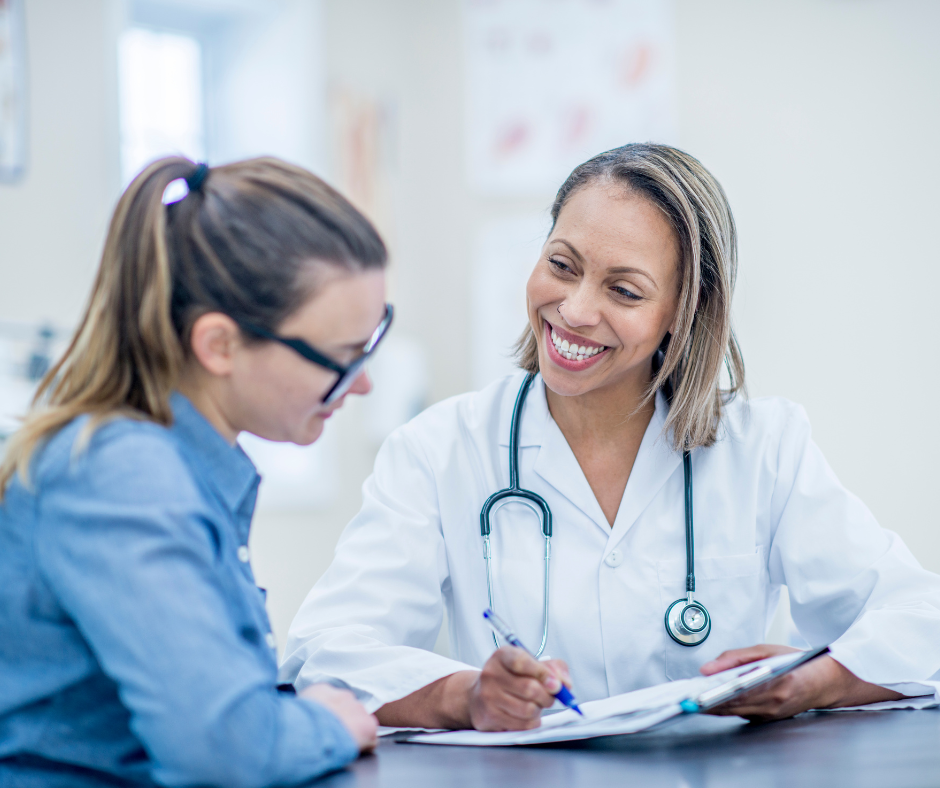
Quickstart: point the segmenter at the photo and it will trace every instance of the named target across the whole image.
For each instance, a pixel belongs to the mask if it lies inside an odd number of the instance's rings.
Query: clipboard
[[[791,671],[812,660],[829,652],[829,646],[825,646],[804,652],[797,658],[783,666],[777,667],[767,664],[757,664],[750,670],[718,686],[704,691],[679,703],[680,707],[684,713],[694,713],[705,712],[739,696],[763,684],[771,681]]]
[[[570,741],[643,732],[686,715],[702,713],[775,679],[828,652],[828,645],[807,651],[780,655],[737,667],[712,676],[679,680],[581,704],[585,717],[579,717],[570,709],[543,716],[541,727],[525,731],[487,732],[471,730],[457,731],[419,732],[396,739],[397,743],[467,746],[517,746]]]

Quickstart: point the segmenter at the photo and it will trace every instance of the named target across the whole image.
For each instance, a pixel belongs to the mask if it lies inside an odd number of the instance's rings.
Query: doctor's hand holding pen
[[[389,726],[420,726],[431,728],[453,728],[492,731],[525,730],[539,727],[542,711],[552,706],[562,685],[571,688],[567,664],[560,660],[538,661],[524,650],[513,646],[502,646],[491,655],[481,671],[461,671],[438,680],[399,700],[384,705],[375,713],[381,724]]]

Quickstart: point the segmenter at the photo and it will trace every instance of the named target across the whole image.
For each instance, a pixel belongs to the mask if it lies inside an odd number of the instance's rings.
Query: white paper
[[[381,738],[405,732],[420,733],[418,732],[431,733],[439,732],[444,729],[423,728],[415,726],[403,727],[379,726],[377,733],[378,737]]]
[[[861,706],[843,707],[831,709],[820,709],[814,711],[840,712],[855,711],[915,710],[928,709],[940,706],[940,697],[935,689],[932,693],[903,698],[898,700],[879,702]],[[924,686],[924,692],[929,691],[930,687]]]

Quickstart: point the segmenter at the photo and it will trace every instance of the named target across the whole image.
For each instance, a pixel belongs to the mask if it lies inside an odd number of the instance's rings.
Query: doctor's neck
[[[587,441],[602,443],[617,443],[639,434],[641,440],[655,410],[655,400],[644,401],[652,376],[652,358],[620,379],[586,392],[568,396],[557,393],[546,382],[546,398],[551,415],[569,443]]]

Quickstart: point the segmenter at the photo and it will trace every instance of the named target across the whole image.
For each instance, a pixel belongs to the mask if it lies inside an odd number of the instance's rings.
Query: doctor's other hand
[[[368,712],[356,699],[353,693],[346,690],[339,689],[328,684],[316,684],[306,688],[299,693],[299,697],[315,702],[325,707],[337,717],[353,738],[362,753],[369,752],[377,746],[378,719]]]
[[[790,672],[708,712],[717,715],[740,716],[756,723],[788,718],[813,708],[833,708],[859,705],[902,698],[900,694],[876,685],[864,682],[830,656],[825,655],[812,660]],[[758,660],[799,650],[786,646],[762,644],[751,647],[726,651],[714,660],[701,666],[701,672],[706,676]]]
[[[489,731],[524,730],[540,726],[541,712],[555,704],[554,693],[558,692],[562,684],[571,687],[567,664],[560,660],[538,661],[522,649],[510,646],[503,646],[493,653],[469,688],[468,708],[470,720],[475,729]]]

